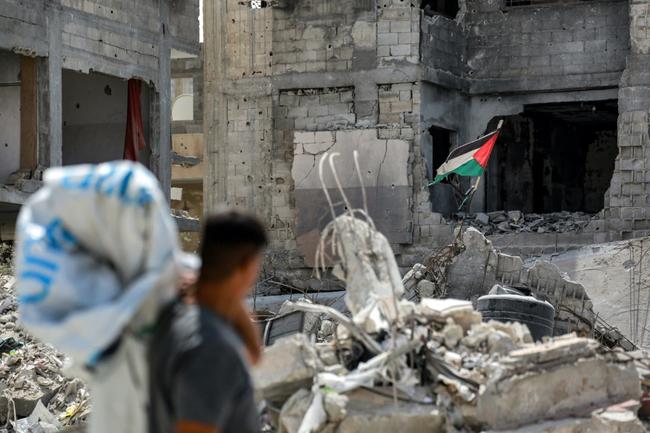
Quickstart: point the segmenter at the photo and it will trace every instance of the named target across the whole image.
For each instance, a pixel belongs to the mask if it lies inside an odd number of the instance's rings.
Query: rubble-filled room
[[[522,114],[506,117],[499,144],[491,160],[489,172],[486,176],[486,211],[505,210],[519,210],[526,213],[548,213],[565,211],[574,212],[580,211],[592,214],[602,211],[605,194],[610,185],[615,161],[619,151],[617,145],[617,128],[618,108],[616,100],[586,102],[526,105]]]

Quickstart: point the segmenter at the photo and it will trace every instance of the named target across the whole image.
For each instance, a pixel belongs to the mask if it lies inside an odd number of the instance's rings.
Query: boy
[[[201,248],[202,266],[196,286],[195,303],[176,301],[161,314],[149,351],[150,385],[149,433],[252,433],[260,430],[248,365],[259,360],[261,349],[259,333],[249,317],[244,301],[258,277],[262,261],[262,252],[267,243],[267,236],[261,223],[255,218],[236,211],[230,211],[207,218]]]

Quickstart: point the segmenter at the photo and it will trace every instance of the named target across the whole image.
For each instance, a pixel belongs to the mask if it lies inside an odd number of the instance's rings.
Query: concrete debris
[[[611,424],[615,432],[639,422],[636,416],[613,414],[606,407],[641,396],[640,380],[633,360],[602,351],[594,340],[569,335],[534,344],[526,326],[520,323],[476,322],[465,328],[455,321],[476,315],[468,301],[423,299],[401,325],[394,325],[389,335],[376,334],[371,337],[381,341],[382,353],[372,356],[361,341],[349,335],[343,340],[313,343],[299,334],[279,341],[269,348],[263,364],[255,373],[258,388],[261,395],[272,395],[274,404],[281,408],[277,429],[283,432],[371,432],[384,431],[441,432],[477,432],[493,429],[521,428],[522,433],[538,424],[550,428],[541,432],[565,432],[560,428],[575,428],[567,432],[586,433],[599,430],[594,426]],[[301,355],[308,346],[311,360],[307,363]],[[311,409],[312,415],[305,428],[304,418]]]
[[[311,401],[311,392],[306,389],[300,389],[288,399],[282,407],[279,417],[278,426],[278,433],[297,433],[299,429],[306,412],[310,405]]]
[[[574,333],[535,343],[527,324],[515,322],[483,321],[482,315],[474,309],[471,300],[422,298],[422,289],[431,274],[429,265],[415,265],[398,285],[406,288],[405,299],[398,299],[387,258],[391,248],[378,240],[378,255],[371,255],[374,234],[372,224],[347,215],[330,226],[345,272],[338,275],[349,285],[346,299],[352,318],[330,307],[303,302],[284,304],[283,312],[298,311],[316,313],[330,322],[324,332],[312,333],[311,339],[303,333],[281,339],[267,349],[263,364],[254,371],[259,394],[281,410],[275,426],[281,431],[301,433],[404,432],[476,433],[492,429],[519,429],[523,432],[588,433],[594,431],[634,431],[640,424],[629,404],[617,412],[610,406],[640,398],[642,389],[637,365],[642,365],[641,372],[650,371],[650,363],[645,355],[603,350],[596,341],[578,336]],[[588,301],[581,286],[567,279],[549,263],[539,263],[528,270],[520,258],[502,255],[476,229],[468,228],[463,237],[442,254],[451,259],[446,270],[449,289],[457,292],[464,285],[476,285],[476,294],[492,292],[492,296],[518,296],[532,299],[530,293],[545,294],[548,299],[564,307],[568,304],[546,288],[549,280],[562,287],[562,293]],[[496,285],[505,269],[517,272],[518,277]],[[512,213],[501,217],[517,220],[525,217]],[[391,303],[389,308],[376,308],[378,301]],[[349,275],[354,268],[360,275]]]
[[[57,433],[62,427],[57,418],[51,413],[48,410],[41,401],[39,401],[29,417],[18,420],[14,423],[14,429],[16,433]]]
[[[334,267],[333,274],[346,283],[346,294],[345,301],[348,308],[353,315],[355,322],[368,332],[378,331],[380,329],[387,329],[391,321],[397,320],[398,316],[396,301],[405,291],[394,254],[386,237],[376,230],[371,220],[365,221],[350,214],[340,215],[324,229],[321,241],[321,247],[318,251],[316,262],[324,268],[325,253],[324,245],[329,242],[339,261]]]
[[[0,318],[0,340],[5,343],[13,341],[17,343],[1,355],[0,364],[0,387],[2,391],[0,398],[0,422],[12,421],[16,432],[45,433],[52,431],[59,431],[61,427],[84,424],[90,411],[90,397],[85,385],[78,379],[67,378],[63,371],[65,360],[64,356],[51,347],[36,340],[22,330],[18,323],[17,305],[13,289],[15,278],[5,275],[0,275],[0,304],[2,311]]]
[[[436,432],[443,432],[444,417],[433,404],[423,404],[403,399],[394,401],[391,388],[377,388],[373,391],[365,390],[356,390],[348,395],[347,415],[332,432],[337,433],[392,433],[396,432],[405,433]]]
[[[512,375],[507,373],[488,381],[477,400],[477,414],[479,419],[491,428],[500,429],[516,427],[546,419],[555,419],[573,416],[585,415],[595,408],[631,399],[638,399],[640,394],[639,378],[633,363],[617,363],[606,357],[593,356],[573,362],[564,363],[548,368],[532,363],[523,371],[517,371]]]
[[[470,227],[462,235],[462,249],[455,249],[460,252],[454,256],[446,270],[447,297],[476,301],[481,296],[486,295],[497,284],[514,288],[526,295],[531,295],[540,300],[549,302],[556,311],[553,327],[554,335],[560,335],[575,331],[581,335],[591,335],[596,319],[592,303],[583,286],[563,275],[554,264],[540,259],[530,266],[526,266],[520,257],[504,254],[494,248],[489,240],[477,229]]]
[[[458,218],[464,218],[466,222],[480,230],[487,236],[497,234],[530,232],[541,233],[552,233],[579,232],[587,227],[593,218],[593,215],[588,214],[581,212],[570,212],[566,211],[543,214],[536,214],[534,213],[524,214],[520,211],[499,211],[486,213],[477,213],[473,215],[460,214],[455,216]]]
[[[500,430],[498,433],[644,433],[647,431],[643,424],[636,416],[636,401],[631,401],[632,405],[626,403],[599,410],[592,412],[590,417],[578,418],[568,418],[556,421],[548,421],[530,425],[516,429]],[[497,433],[493,430],[484,433]]]
[[[311,384],[313,378],[316,373],[321,362],[315,349],[305,334],[295,334],[295,335],[282,339],[266,349],[262,362],[254,371],[253,378],[256,387],[264,398],[270,401],[285,400],[300,388]]]

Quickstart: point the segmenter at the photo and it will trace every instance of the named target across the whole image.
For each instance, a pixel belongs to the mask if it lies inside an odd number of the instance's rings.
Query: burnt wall
[[[628,1],[554,2],[546,5],[506,7],[503,1],[488,2],[477,0],[467,0],[463,24],[467,30],[467,56],[468,76],[472,81],[472,92],[549,90],[617,86],[629,48]]]

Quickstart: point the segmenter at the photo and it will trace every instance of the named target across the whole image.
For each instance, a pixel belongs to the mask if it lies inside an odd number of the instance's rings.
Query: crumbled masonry
[[[356,274],[354,284],[345,295],[347,304],[364,292],[368,304],[349,319],[330,307],[303,300],[284,304],[282,311],[320,312],[321,318],[334,332],[299,333],[279,340],[267,348],[262,363],[253,371],[258,397],[266,400],[268,428],[283,433],[354,433],[400,432],[458,433],[507,431],[521,433],[646,432],[645,427],[636,414],[642,391],[642,380],[650,371],[647,355],[609,349],[593,339],[581,337],[572,332],[534,344],[528,326],[520,323],[484,322],[469,300],[427,297],[423,290],[429,281],[436,293],[436,284],[425,279],[428,267],[417,264],[403,279],[405,296],[394,295],[391,303],[398,311],[375,309],[372,315],[366,312],[380,296],[373,292],[373,279],[382,278],[380,273]],[[450,256],[445,282],[450,293],[476,283],[476,295],[485,294],[484,288],[499,281],[500,264],[517,272],[516,287],[523,291],[528,284],[532,293],[547,293],[547,299],[563,305],[551,292],[543,292],[545,280],[560,281],[579,295],[585,289],[562,276],[553,265],[541,262],[530,268],[524,267],[521,259],[502,255],[476,229],[468,228]],[[364,257],[371,270],[373,255],[352,253],[365,250],[371,242],[352,242],[342,237],[337,240],[346,253],[337,255],[342,269]],[[345,223],[349,228],[358,224],[350,213],[336,218],[333,225]],[[370,220],[362,233],[371,240],[374,229]],[[576,326],[571,330],[594,336],[593,329]],[[390,284],[388,273],[379,285]],[[485,277],[477,282],[477,272]]]
[[[494,212],[484,213],[480,212],[474,215],[458,215],[458,217],[465,217],[467,223],[481,230],[486,236],[495,234],[514,233],[555,233],[580,232],[586,228],[595,216],[580,212],[568,212],[568,211],[539,214],[532,213],[524,214],[519,211],[496,211]]]
[[[3,425],[12,425],[16,433],[48,433],[84,423],[90,411],[90,395],[82,380],[65,377],[63,371],[66,361],[65,356],[50,347],[34,339],[17,325],[16,300],[13,292],[14,278],[7,275],[0,275],[0,338],[5,339],[12,337],[24,345],[0,356],[0,382],[2,390],[0,397],[0,432]]]

